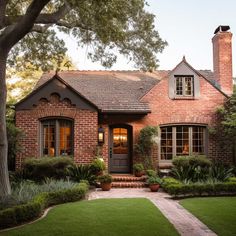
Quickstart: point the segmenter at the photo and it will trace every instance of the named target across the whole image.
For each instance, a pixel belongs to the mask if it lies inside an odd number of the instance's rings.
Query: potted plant
[[[96,158],[92,161],[91,168],[93,173],[98,176],[103,174],[103,171],[106,169],[104,161],[102,158]]]
[[[111,175],[108,174],[104,175],[98,176],[97,180],[100,182],[100,185],[103,191],[109,191],[111,189],[112,177]]]
[[[162,182],[162,180],[157,176],[150,176],[147,180],[147,182],[151,191],[153,192],[157,192]]]
[[[144,172],[144,168],[143,164],[139,163],[133,165],[133,170],[136,177],[141,177],[142,176]]]

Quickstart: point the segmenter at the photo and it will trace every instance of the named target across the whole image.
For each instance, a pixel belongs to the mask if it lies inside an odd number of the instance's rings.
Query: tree
[[[14,65],[12,68],[9,64],[7,67],[6,77],[7,89],[8,93],[7,94],[7,105],[10,106],[14,105],[15,103],[19,101],[31,92],[41,76],[43,72],[42,66],[36,66],[29,62],[25,63],[22,57],[17,57],[15,61]],[[75,65],[72,62],[70,58],[66,55],[63,59],[60,64],[56,61],[52,59],[49,63],[53,66],[53,70],[61,70],[76,69]]]
[[[158,53],[162,51],[166,44],[160,37],[154,26],[154,16],[145,10],[146,0],[57,0],[1,0],[0,3],[0,188],[1,190],[0,195],[5,195],[10,194],[10,187],[7,169],[7,146],[5,114],[6,110],[6,98],[7,94],[6,83],[6,64],[14,66],[16,57],[21,55],[24,63],[33,62],[35,66],[43,65],[44,71],[52,66],[49,59],[53,58],[57,61],[61,61],[65,54],[66,50],[64,41],[57,36],[57,32],[61,31],[74,37],[80,46],[89,46],[88,56],[94,61],[100,61],[104,66],[109,67],[116,61],[115,48],[120,53],[126,56],[129,60],[133,60],[138,68],[145,70],[151,70],[156,68],[158,61],[156,57]]]
[[[225,104],[217,109],[218,120],[217,124],[211,131],[213,134],[217,136],[220,142],[221,148],[224,149],[232,148],[234,153],[233,161],[235,165],[236,163],[236,88],[234,88],[234,92],[232,96],[225,102]]]

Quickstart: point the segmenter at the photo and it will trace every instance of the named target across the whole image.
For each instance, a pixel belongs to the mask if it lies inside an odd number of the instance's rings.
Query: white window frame
[[[175,96],[178,97],[193,97],[194,95],[194,76],[192,75],[177,75],[173,76],[175,77]],[[191,78],[191,94],[186,94],[186,88],[185,90],[186,80],[187,78]],[[177,94],[177,79],[181,79],[182,83],[182,94]]]

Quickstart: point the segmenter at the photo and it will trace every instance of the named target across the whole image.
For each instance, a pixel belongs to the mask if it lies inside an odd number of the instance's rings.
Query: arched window
[[[41,121],[42,126],[41,145],[41,150],[42,156],[68,156],[73,155],[73,132],[72,128],[73,124],[71,120],[65,119],[49,119]]]

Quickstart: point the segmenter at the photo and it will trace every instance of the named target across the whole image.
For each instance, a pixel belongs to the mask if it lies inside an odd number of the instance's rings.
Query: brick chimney
[[[227,31],[231,28],[228,26],[220,26],[215,30],[215,34],[212,39],[213,47],[213,59],[214,75],[215,79],[219,86],[222,91],[228,95],[231,95],[233,92],[233,88],[232,61],[232,43],[231,41],[232,37],[232,33]]]

